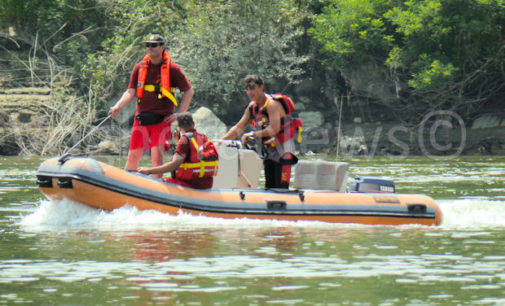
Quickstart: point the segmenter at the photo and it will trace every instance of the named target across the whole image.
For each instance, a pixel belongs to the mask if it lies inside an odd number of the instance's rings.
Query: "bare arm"
[[[190,89],[184,92],[183,95],[180,107],[179,106],[178,112],[186,112],[189,108],[189,106],[191,102],[194,95],[194,91],[193,88],[190,88]]]
[[[270,102],[266,107],[267,113],[268,111],[269,124],[266,128],[261,130],[253,131],[242,136],[242,142],[245,143],[249,137],[259,138],[257,139],[272,137],[279,133],[281,124],[282,109],[282,105],[277,102]]]
[[[181,113],[187,111],[194,95],[194,91],[192,87],[183,93],[183,95],[182,100],[179,108],[177,112],[171,115],[165,119],[169,124],[177,119],[177,113]]]
[[[248,106],[240,120],[228,131],[222,139],[227,140],[231,140],[235,139],[241,135],[246,128],[250,121],[249,106]]]
[[[128,88],[123,94],[122,96],[114,106],[110,108],[110,113],[113,117],[117,117],[118,115],[120,110],[126,106],[132,101],[136,94],[136,93],[134,88]]]
[[[160,174],[168,172],[170,172],[179,168],[179,167],[183,162],[185,158],[185,156],[178,153],[175,153],[170,162],[168,162],[160,166],[145,169],[141,168],[138,169],[138,172],[145,174]]]

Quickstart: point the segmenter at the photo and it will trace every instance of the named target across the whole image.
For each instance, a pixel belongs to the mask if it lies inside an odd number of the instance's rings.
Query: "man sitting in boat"
[[[162,178],[164,181],[192,188],[203,189],[212,188],[213,182],[213,178],[217,173],[217,169],[218,157],[216,149],[206,136],[196,131],[192,115],[188,112],[183,112],[177,118],[179,134],[174,136],[178,143],[171,161],[160,166],[144,169],[139,167],[138,172],[145,174],[160,174],[175,171],[175,178]]]

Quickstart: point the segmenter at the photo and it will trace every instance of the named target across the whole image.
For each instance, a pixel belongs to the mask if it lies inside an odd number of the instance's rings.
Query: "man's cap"
[[[152,34],[148,36],[148,37],[145,41],[145,43],[159,43],[164,44],[165,42],[163,36],[162,36],[159,34]]]

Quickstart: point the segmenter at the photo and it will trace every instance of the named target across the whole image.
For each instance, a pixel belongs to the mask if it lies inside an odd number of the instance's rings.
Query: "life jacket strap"
[[[161,88],[161,92],[164,96],[168,97],[175,106],[178,106],[178,104],[175,97],[172,93],[172,92],[169,91],[163,88]]]
[[[181,168],[184,170],[191,169],[200,168],[200,172],[199,177],[202,178],[205,174],[205,168],[208,167],[214,167],[213,172],[216,173],[218,164],[218,161],[201,161],[198,163],[184,163],[179,166],[179,168]]]
[[[144,90],[148,92],[154,92],[161,91],[162,94],[170,99],[172,103],[174,103],[175,106],[179,105],[178,104],[173,93],[175,92],[175,88],[170,88],[170,91],[167,90],[158,86],[150,84],[146,84],[148,85],[144,85]]]

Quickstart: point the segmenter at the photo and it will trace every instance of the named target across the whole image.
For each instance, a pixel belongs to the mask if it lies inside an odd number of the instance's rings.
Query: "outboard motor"
[[[351,182],[349,186],[349,192],[370,193],[395,193],[395,185],[393,181],[389,180],[374,178],[367,178],[365,177],[361,178],[357,177]]]

